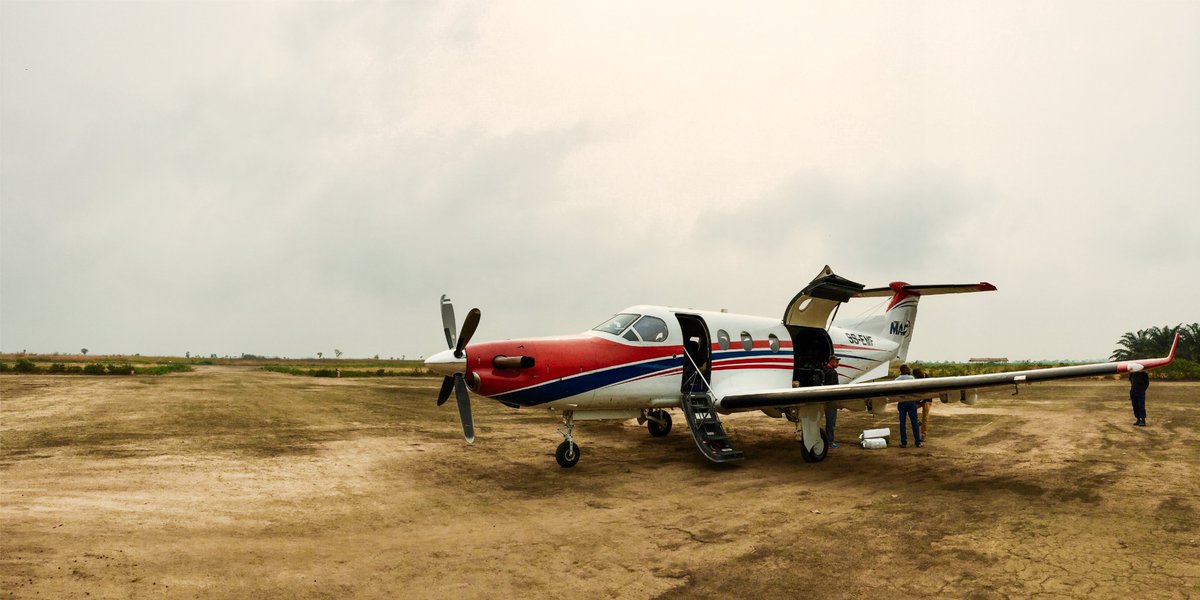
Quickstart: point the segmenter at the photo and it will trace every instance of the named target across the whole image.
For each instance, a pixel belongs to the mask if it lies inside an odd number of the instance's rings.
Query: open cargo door
[[[826,265],[810,284],[798,293],[787,306],[782,322],[787,326],[826,329],[839,305],[862,291],[865,286],[838,276]]]

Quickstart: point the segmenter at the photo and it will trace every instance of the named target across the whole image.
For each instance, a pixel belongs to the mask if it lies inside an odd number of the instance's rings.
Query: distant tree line
[[[1180,334],[1180,342],[1176,358],[1200,363],[1200,322],[1187,325],[1181,324],[1174,326],[1153,327],[1123,334],[1117,343],[1119,347],[1113,352],[1109,359],[1117,361],[1163,357],[1168,355],[1176,333]]]
[[[11,372],[23,374],[47,374],[58,375],[63,374],[128,376],[133,375],[164,375],[170,373],[192,371],[191,366],[180,364],[147,365],[145,364],[133,365],[129,363],[92,363],[84,365],[68,364],[57,362],[43,367],[27,359],[21,359],[11,366],[0,361],[0,372],[6,373]]]

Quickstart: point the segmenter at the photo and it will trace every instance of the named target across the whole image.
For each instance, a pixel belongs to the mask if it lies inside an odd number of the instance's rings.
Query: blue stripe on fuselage
[[[496,395],[494,399],[507,403],[514,403],[523,406],[534,406],[589,392],[682,367],[684,358],[680,355],[593,371]],[[785,358],[793,355],[787,352],[775,352],[768,349],[749,351],[729,351],[714,353],[714,363],[718,364],[735,360],[765,356]]]

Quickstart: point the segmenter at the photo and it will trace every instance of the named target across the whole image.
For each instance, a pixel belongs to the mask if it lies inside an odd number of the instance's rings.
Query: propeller
[[[480,309],[475,308],[471,309],[464,321],[460,333],[456,331],[453,306],[448,296],[444,295],[441,298],[441,312],[444,332],[448,349],[453,350],[453,356],[457,359],[465,359],[467,345],[477,329],[481,315]],[[462,370],[445,377],[438,394],[437,405],[441,406],[447,401],[452,390],[454,391],[465,438],[471,444],[474,440],[473,420],[469,396]]]

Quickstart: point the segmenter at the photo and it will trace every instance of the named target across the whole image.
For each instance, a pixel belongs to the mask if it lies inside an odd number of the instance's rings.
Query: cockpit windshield
[[[616,315],[604,323],[594,328],[593,330],[611,334],[635,342],[661,343],[666,341],[669,335],[669,329],[663,320],[653,316],[630,313],[622,313]]]
[[[593,330],[615,335],[619,335],[641,315],[629,313],[622,313],[614,316],[605,322],[593,328]]]

